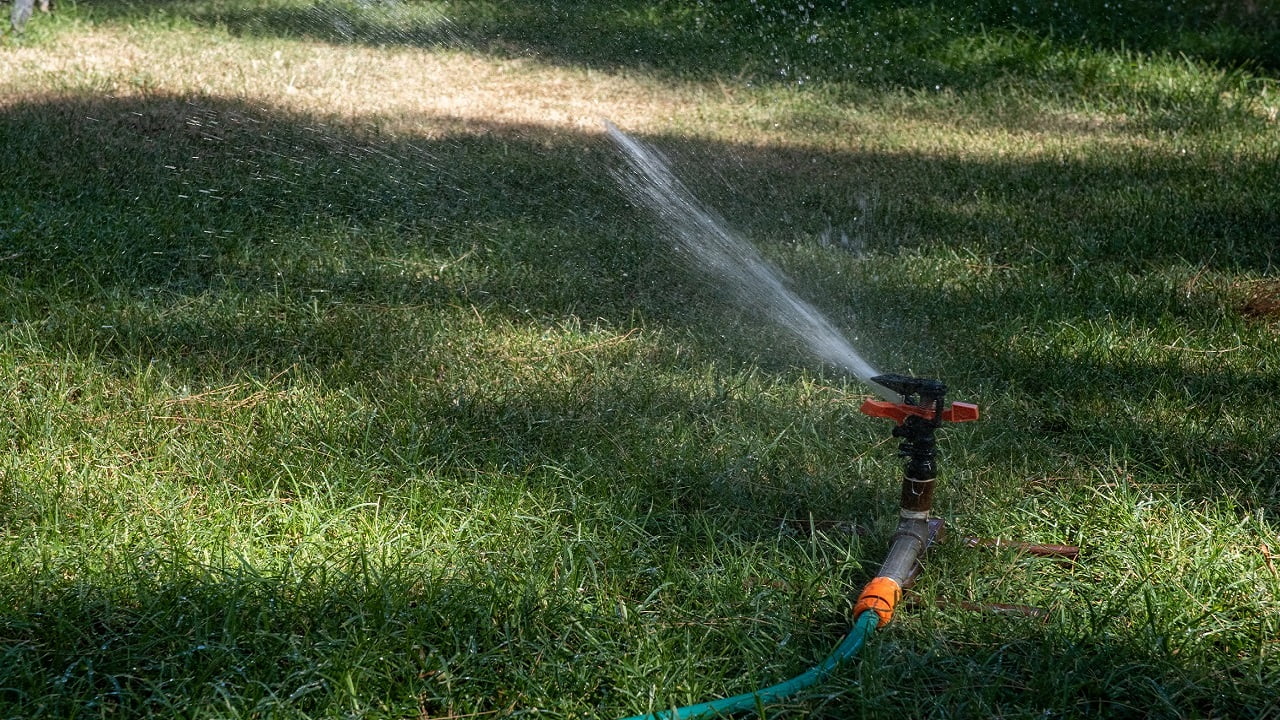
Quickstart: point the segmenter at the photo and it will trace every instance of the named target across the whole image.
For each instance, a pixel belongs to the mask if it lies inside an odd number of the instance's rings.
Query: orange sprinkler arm
[[[928,419],[932,419],[934,411],[932,407],[868,399],[860,406],[860,411],[868,416],[892,419],[899,424],[904,423],[907,417],[913,416]],[[960,422],[973,421],[979,419],[979,410],[977,405],[961,402],[955,402],[942,411],[942,420],[949,422]]]

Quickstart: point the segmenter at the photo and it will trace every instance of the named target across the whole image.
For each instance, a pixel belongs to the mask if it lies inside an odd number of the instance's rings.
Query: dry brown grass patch
[[[431,134],[431,128],[413,127],[406,118],[434,117],[579,130],[597,129],[603,116],[640,131],[668,126],[704,98],[686,88],[662,88],[647,80],[544,65],[531,60],[496,59],[473,53],[407,48],[379,48],[286,41],[263,42],[176,31],[161,33],[98,28],[76,32],[54,45],[12,51],[13,68],[0,95],[0,107],[57,93],[122,97],[153,95],[222,97],[256,105],[348,122],[379,118],[383,131]]]
[[[428,138],[491,126],[526,127],[593,133],[601,131],[601,118],[608,118],[628,132],[694,136],[723,142],[820,151],[922,152],[942,156],[1034,156],[1125,139],[1119,130],[1062,135],[1051,130],[1009,130],[989,127],[958,128],[953,117],[841,106],[815,106],[813,97],[778,89],[733,87],[718,82],[663,82],[638,74],[605,72],[547,64],[531,58],[499,58],[462,50],[336,45],[312,41],[247,39],[206,32],[98,28],[81,29],[47,46],[13,50],[14,68],[0,94],[0,106],[61,93],[75,96],[224,98],[248,106],[313,117],[322,122],[377,127],[380,133]],[[817,127],[810,116],[821,115]]]
[[[1266,321],[1280,321],[1280,280],[1265,280],[1254,283],[1248,292],[1248,296],[1241,306],[1240,310],[1245,316]]]

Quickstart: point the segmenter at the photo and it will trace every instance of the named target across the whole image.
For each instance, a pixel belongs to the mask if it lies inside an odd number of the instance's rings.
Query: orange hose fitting
[[[877,628],[881,628],[890,622],[896,605],[900,599],[902,594],[901,586],[894,579],[887,577],[875,577],[865,586],[853,608],[853,616],[855,620],[865,611],[873,611],[880,617]]]

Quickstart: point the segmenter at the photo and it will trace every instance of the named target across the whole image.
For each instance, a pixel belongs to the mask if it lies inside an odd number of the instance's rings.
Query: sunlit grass
[[[864,389],[818,366],[670,257],[650,220],[627,206],[608,171],[619,162],[598,132],[602,115],[666,151],[688,185],[756,243],[882,369],[935,375],[985,410],[983,422],[945,430],[939,508],[953,534],[1080,545],[1083,559],[1071,566],[947,542],[934,553],[908,604],[851,667],[769,715],[820,717],[1268,716],[1277,712],[1280,536],[1275,426],[1277,157],[1274,16],[1247,3],[1214,14],[1186,4],[1133,4],[1119,17],[1075,3],[1032,18],[1000,3],[918,7],[697,4],[695,3],[68,3],[5,39],[0,95],[0,378],[0,716],[304,717],[617,716],[749,690],[808,668],[848,629],[848,600],[874,572],[893,524],[899,468],[887,427],[856,413]],[[1047,619],[970,610],[993,602],[1037,606]]]

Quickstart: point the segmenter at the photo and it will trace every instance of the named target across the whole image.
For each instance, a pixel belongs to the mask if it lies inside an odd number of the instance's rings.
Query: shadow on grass
[[[461,578],[424,563],[379,564],[376,548],[326,549],[326,561],[286,560],[283,567],[261,568],[243,558],[192,557],[180,547],[122,559],[109,575],[82,577],[72,583],[50,581],[30,602],[8,609],[0,622],[0,657],[5,657],[0,707],[23,716],[71,716],[94,713],[175,717],[234,710],[308,716],[329,714],[342,705],[397,717],[446,715],[555,704],[555,692],[603,693],[610,683],[609,644],[587,636],[582,613],[553,582],[529,582],[513,567],[476,564]],[[575,673],[588,687],[567,682],[533,687],[527,672],[558,665],[571,666],[589,657],[596,660]],[[555,570],[556,548],[528,561],[523,569],[540,577]]]
[[[132,2],[103,2],[90,9],[94,17],[183,20],[251,36],[298,38],[345,44],[472,48],[505,56],[534,56],[558,64],[616,70],[637,70],[684,78],[745,78],[757,83],[839,82],[878,87],[974,89],[1000,78],[1054,79],[1091,87],[1107,69],[1084,58],[1092,53],[1151,53],[1270,74],[1280,68],[1280,15],[1270,3],[1145,0],[1121,3],[1100,0],[1052,5],[995,0],[960,3],[908,2],[711,3],[677,0],[656,3],[634,0],[539,2],[533,0],[456,2],[449,5],[342,1],[254,3],[225,1],[216,3],[182,1],[140,5]]]
[[[455,578],[429,562],[382,565],[368,560],[373,549],[326,550],[326,563],[298,562],[268,571],[239,558],[193,558],[179,548],[123,559],[110,578],[81,578],[58,592],[46,588],[0,617],[0,656],[6,659],[0,705],[41,716],[98,713],[185,715],[225,709],[306,715],[327,714],[344,704],[392,716],[491,713],[531,707],[623,714],[617,681],[628,674],[638,620],[598,609],[572,591],[573,578],[550,580],[562,568],[562,548],[552,546],[541,556],[477,565]],[[1035,713],[1160,717],[1265,717],[1276,710],[1276,668],[1235,656],[1228,641],[1214,662],[1186,662],[1179,651],[1203,657],[1215,638],[1188,637],[1179,618],[1148,617],[1127,607],[1093,609],[1116,617],[1088,617],[1068,625],[997,616],[963,627],[932,628],[929,610],[916,607],[906,632],[933,634],[904,644],[900,631],[879,634],[817,694],[786,703],[812,717],[902,717],[1006,716],[1026,713],[1028,697],[1035,698]],[[808,638],[793,638],[820,653],[839,638],[844,619],[824,617]],[[1136,632],[1114,633],[1114,624],[1144,623]],[[647,633],[663,633],[663,625],[649,625]]]
[[[844,517],[876,490],[849,491],[840,478],[851,409],[836,403],[802,407],[707,384],[691,390],[670,386],[664,372],[758,360],[737,338],[720,338],[684,307],[706,296],[668,283],[675,275],[646,222],[625,206],[606,172],[614,155],[598,136],[480,123],[439,136],[394,141],[215,98],[143,99],[37,100],[0,110],[1,134],[27,140],[1,148],[0,194],[15,199],[0,210],[0,305],[11,322],[34,327],[49,357],[96,357],[124,375],[148,368],[208,388],[246,376],[265,381],[299,365],[325,389],[366,400],[382,417],[355,414],[299,430],[297,445],[368,463],[374,477],[449,465],[534,478],[549,467],[584,467],[598,474],[590,493],[616,501],[620,477],[642,485],[634,517],[680,518],[727,508],[746,537],[760,520],[742,509],[811,510],[822,520]],[[731,157],[775,196],[712,194],[719,209],[790,262],[789,271],[839,310],[882,319],[882,333],[903,339],[894,361],[943,357],[954,386],[988,387],[1040,415],[1035,449],[1106,463],[1119,439],[1154,474],[1232,466],[1244,504],[1275,507],[1275,486],[1246,484],[1274,474],[1274,435],[1264,428],[1214,428],[1221,410],[1202,404],[1190,423],[1164,423],[1143,414],[1144,405],[1168,412],[1184,399],[1161,398],[1149,388],[1184,388],[1192,405],[1217,395],[1263,417],[1270,390],[1267,366],[1175,362],[1102,346],[1093,349],[1022,342],[1039,331],[1099,322],[1111,329],[1245,327],[1211,294],[1113,281],[1118,275],[1188,268],[1220,273],[1263,273],[1275,265],[1276,187],[1256,184],[1272,167],[1139,154],[1059,163],[830,154],[681,142],[681,150],[704,157]],[[548,648],[582,610],[567,606],[557,615],[517,597],[447,584],[429,591],[467,595],[423,616],[412,582],[314,595],[283,616],[272,614],[290,595],[249,579],[188,578],[93,605],[101,587],[50,600],[70,605],[61,615],[29,613],[7,629],[10,653],[49,652],[33,664],[68,677],[108,696],[113,683],[139,683],[138,697],[169,673],[189,673],[209,685],[172,691],[210,698],[252,658],[284,693],[339,681],[308,648],[342,635],[353,666],[385,656],[394,687],[446,677],[435,659],[390,668],[434,637],[446,661],[472,644],[489,651],[504,645],[489,616],[475,617],[476,597],[498,597],[498,617],[542,617]],[[521,346],[486,348],[487,322],[527,336],[527,349],[572,318],[595,318],[605,334],[640,326],[692,349],[692,358],[671,347],[582,353],[554,368],[517,361]],[[112,624],[119,637],[147,636],[149,623],[171,624],[171,619],[133,617],[128,596],[143,592],[168,593],[191,619],[191,646],[93,649],[93,622]],[[877,186],[878,224],[865,229],[861,261],[818,241],[824,228],[861,223],[866,187]],[[204,662],[199,640],[233,643],[219,632],[264,612],[259,648],[231,647],[220,661]],[[1095,673],[1099,708],[1116,698],[1111,672],[1130,667],[1097,649],[1070,657]],[[806,442],[829,441],[820,452],[762,448],[788,426]],[[581,663],[580,656],[541,658],[533,642],[527,663]],[[714,182],[707,167],[689,167],[691,188]],[[993,433],[1025,431],[1019,419],[994,420]],[[356,634],[389,637],[365,653]],[[1171,685],[1191,670],[1168,658]],[[979,652],[957,651],[954,662],[985,663]],[[241,480],[269,483],[247,467],[232,470]],[[1053,416],[1082,405],[1097,417]],[[79,664],[85,655],[100,659],[96,676]],[[946,264],[974,257],[971,274]],[[298,652],[299,673],[277,658]],[[1191,485],[1189,493],[1212,495],[1219,488]],[[385,615],[360,614],[387,602]],[[856,276],[852,286],[831,268]]]
[[[1213,668],[1181,661],[1152,626],[1152,636],[1121,637],[1103,630],[1089,630],[1083,617],[1076,626],[1045,625],[1021,619],[989,615],[969,632],[940,632],[932,647],[907,657],[894,676],[885,678],[881,663],[903,660],[891,647],[892,640],[877,636],[855,668],[847,671],[857,679],[856,690],[829,698],[806,716],[837,719],[860,713],[872,704],[885,717],[905,715],[924,718],[1029,716],[1025,703],[1027,697],[1039,697],[1035,715],[1181,718],[1227,716],[1265,716],[1277,708],[1275,700],[1262,688],[1277,677],[1272,669],[1258,673],[1244,664],[1225,663]],[[1205,692],[1206,688],[1225,681],[1252,688],[1247,694],[1227,695]],[[902,677],[908,677],[927,700],[921,702],[920,696],[907,697],[899,690]]]

